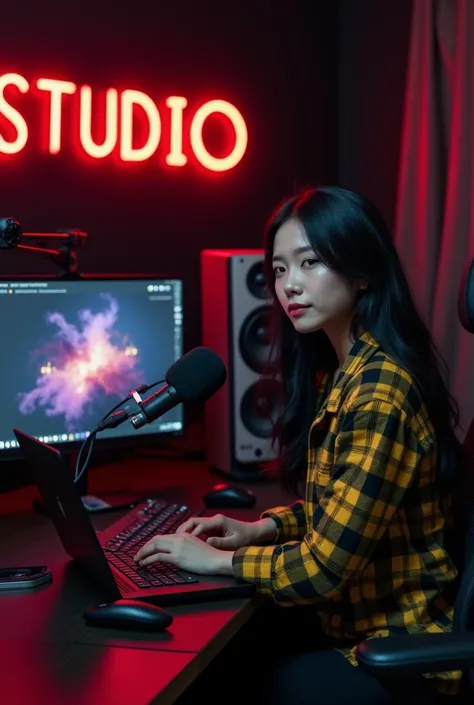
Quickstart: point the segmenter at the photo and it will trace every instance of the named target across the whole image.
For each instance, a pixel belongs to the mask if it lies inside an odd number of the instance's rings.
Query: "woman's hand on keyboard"
[[[134,560],[142,567],[151,566],[156,563],[168,563],[180,569],[194,573],[206,575],[233,575],[232,560],[233,552],[220,550],[208,544],[197,537],[184,533],[171,535],[158,535],[149,540],[138,552]]]
[[[234,550],[252,545],[262,545],[270,543],[276,537],[276,524],[272,519],[267,518],[254,522],[246,522],[227,517],[221,514],[210,517],[192,517],[182,524],[177,530],[177,535],[187,534],[205,539],[207,543],[216,548],[228,550]]]
[[[243,546],[269,544],[276,536],[277,528],[273,519],[267,518],[254,522],[243,522],[219,514],[212,517],[194,517],[185,522],[174,535],[158,535],[149,540],[137,553],[135,560],[141,568],[156,563],[169,563],[181,569],[200,574],[233,575],[233,552]]]

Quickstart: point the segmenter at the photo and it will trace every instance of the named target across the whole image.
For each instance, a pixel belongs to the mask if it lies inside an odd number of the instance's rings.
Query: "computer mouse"
[[[207,507],[218,508],[249,508],[255,505],[256,499],[253,492],[239,487],[227,484],[218,484],[213,487],[211,491],[204,495],[203,500]]]
[[[173,620],[173,616],[158,606],[147,602],[124,598],[113,602],[100,604],[85,610],[83,616],[88,625],[106,628],[160,632],[170,626]]]

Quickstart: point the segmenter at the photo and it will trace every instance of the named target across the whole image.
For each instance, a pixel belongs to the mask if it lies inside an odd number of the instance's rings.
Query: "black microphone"
[[[11,249],[18,246],[23,236],[20,224],[12,218],[0,218],[0,249]]]
[[[134,428],[138,429],[160,417],[179,404],[185,402],[204,402],[222,387],[227,378],[227,372],[224,364],[220,357],[211,349],[204,347],[197,347],[190,351],[171,365],[165,375],[166,384],[142,401],[140,394],[136,391],[132,392],[133,406],[129,404],[105,418],[98,426],[96,430],[103,430],[117,427],[129,418]],[[140,411],[135,411],[138,405]]]

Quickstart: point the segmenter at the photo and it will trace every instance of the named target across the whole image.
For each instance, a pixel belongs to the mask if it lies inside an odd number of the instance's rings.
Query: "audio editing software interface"
[[[84,279],[70,281],[58,280],[30,280],[0,281],[0,396],[2,408],[0,415],[0,450],[18,447],[12,429],[16,427],[46,443],[54,444],[83,440],[103,417],[135,388],[163,380],[170,365],[182,355],[182,281],[175,279]],[[100,434],[98,438],[117,438],[131,435],[165,433],[180,431],[183,425],[182,408],[180,404],[161,418],[137,431],[129,421]]]

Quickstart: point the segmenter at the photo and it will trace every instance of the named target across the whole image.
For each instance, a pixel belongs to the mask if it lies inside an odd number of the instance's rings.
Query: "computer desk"
[[[83,608],[104,601],[102,590],[75,566],[63,549],[49,518],[32,511],[32,500],[38,495],[34,486],[0,495],[0,567],[46,564],[53,570],[53,585],[32,592],[0,593],[0,701],[2,705],[111,705],[170,705],[180,696],[261,605],[259,597],[166,607],[174,616],[173,624],[166,632],[157,634],[101,629],[86,626],[82,617]],[[94,469],[89,476],[89,493],[112,492],[136,492],[146,496],[159,496],[198,508],[202,506],[202,494],[221,479],[210,474],[204,462],[136,456],[117,464]],[[251,510],[220,510],[237,518],[254,519],[264,508],[288,501],[276,483],[260,483],[251,486],[257,497],[257,505]],[[94,523],[98,531],[120,516],[118,511],[94,516]]]

